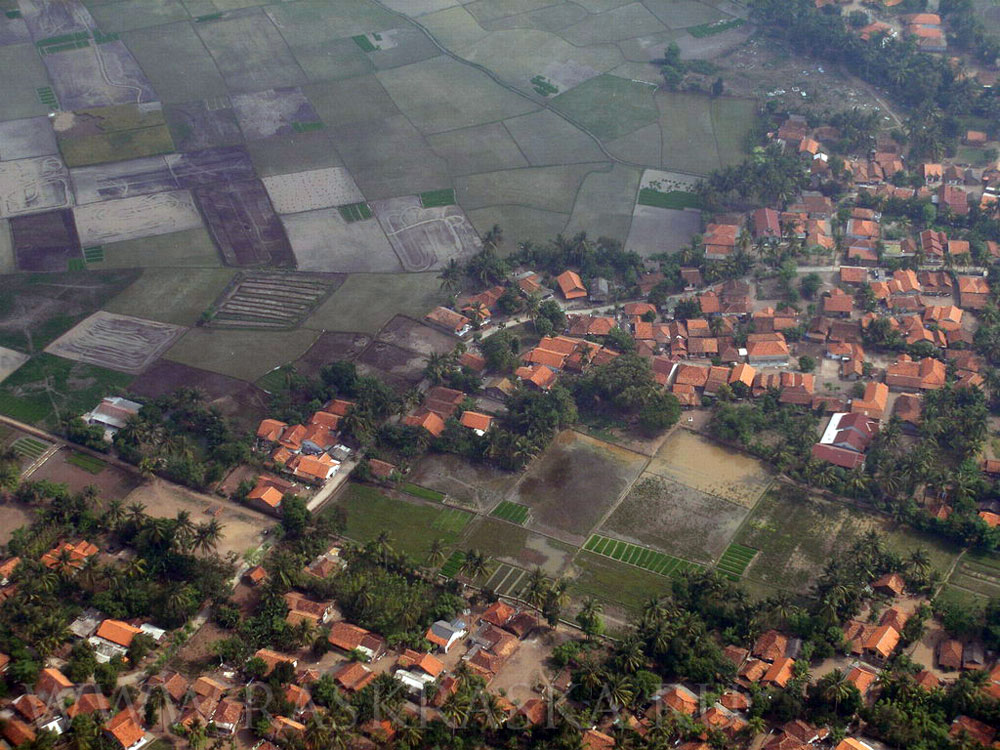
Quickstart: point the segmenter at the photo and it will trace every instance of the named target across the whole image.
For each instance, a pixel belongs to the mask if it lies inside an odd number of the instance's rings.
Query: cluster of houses
[[[256,449],[267,455],[275,470],[306,484],[322,486],[338,472],[342,463],[350,454],[350,449],[339,441],[339,425],[353,406],[353,402],[335,398],[312,415],[306,424],[290,425],[279,420],[267,418],[261,421],[256,432]],[[279,513],[282,497],[295,486],[279,477],[265,474],[260,476],[247,499],[248,503],[265,512]]]

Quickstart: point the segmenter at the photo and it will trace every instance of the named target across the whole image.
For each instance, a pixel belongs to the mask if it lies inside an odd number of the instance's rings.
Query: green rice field
[[[66,459],[67,463],[71,464],[88,472],[95,475],[101,473],[106,466],[106,462],[98,458],[85,454],[74,452]]]
[[[690,570],[699,569],[700,565],[647,548],[596,534],[593,534],[584,545],[584,550],[653,572],[665,576],[675,576]]]
[[[472,518],[471,514],[465,511],[452,508],[442,510],[431,525],[433,529],[450,533],[458,533],[469,523]]]
[[[743,574],[749,564],[756,555],[759,550],[736,543],[732,543],[726,550],[715,567],[731,580],[738,580]]]
[[[529,510],[528,506],[504,500],[499,503],[493,510],[490,515],[494,517],[509,521],[516,524],[521,525],[527,520],[529,514]]]
[[[455,577],[463,565],[466,556],[464,552],[460,550],[455,550],[442,566],[439,572],[443,577],[450,578]]]
[[[449,206],[456,203],[455,194],[453,189],[449,188],[424,192],[420,194],[420,199],[422,204],[425,208]]]
[[[361,202],[360,203],[350,204],[338,207],[338,210],[342,218],[349,223],[365,220],[371,218],[373,214],[367,203]]]
[[[663,192],[652,188],[642,188],[639,193],[638,204],[667,209],[701,208],[701,203],[697,195],[689,192],[676,190],[667,192]]]

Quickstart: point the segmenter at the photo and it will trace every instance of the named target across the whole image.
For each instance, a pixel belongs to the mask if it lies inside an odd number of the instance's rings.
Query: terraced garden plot
[[[986,555],[979,555],[967,554],[956,568],[948,580],[948,588],[958,590],[969,596],[983,600],[1000,596],[1000,559]]]
[[[586,551],[647,570],[665,576],[678,576],[684,572],[702,568],[701,565],[664,554],[658,551],[596,534],[593,534],[582,548]]]
[[[756,555],[758,550],[742,545],[735,543],[729,546],[715,567],[731,580],[739,580],[749,564]]]
[[[214,314],[209,325],[216,327],[251,327],[281,329],[294,327],[312,312],[343,281],[342,277],[287,273],[261,272],[241,272],[235,276],[232,283],[214,307]]]
[[[32,461],[36,460],[42,456],[51,445],[34,437],[21,437],[11,445],[11,449],[18,455]]]
[[[94,475],[101,473],[106,466],[106,462],[98,458],[85,454],[73,452],[65,461]]]
[[[465,560],[466,556],[464,552],[460,550],[455,550],[445,562],[439,570],[439,574],[447,578],[453,578],[457,575]]]
[[[640,191],[637,204],[669,209],[701,208],[701,202],[696,194],[684,191],[675,190],[666,192],[644,187]]]
[[[528,517],[530,510],[527,506],[505,500],[499,503],[493,510],[490,515],[519,525],[524,524]]]
[[[484,588],[494,591],[497,595],[518,598],[525,591],[531,575],[524,569],[506,564],[499,564],[492,572],[483,585]]]
[[[450,533],[457,533],[463,530],[472,518],[471,514],[465,511],[453,508],[449,508],[441,511],[440,515],[432,522],[431,527],[434,529]]]

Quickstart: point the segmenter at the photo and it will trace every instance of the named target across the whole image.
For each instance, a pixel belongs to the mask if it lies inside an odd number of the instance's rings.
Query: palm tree
[[[918,548],[912,551],[907,562],[908,567],[917,572],[922,576],[925,576],[931,565],[930,558],[925,548]]]
[[[527,585],[523,594],[523,597],[528,604],[539,610],[547,600],[550,588],[549,582],[541,568],[536,566],[530,573]]]
[[[127,508],[128,520],[137,525],[141,525],[146,517],[145,511],[146,507],[143,503],[137,501],[129,504]]]
[[[854,687],[851,682],[847,679],[847,675],[840,669],[835,669],[822,677],[819,683],[820,693],[825,700],[834,704],[835,712],[839,712],[839,707],[842,702],[847,700],[851,697]]]
[[[402,723],[396,726],[395,744],[403,750],[414,750],[422,745],[424,731],[420,719],[411,714],[407,714]]]
[[[464,690],[451,694],[441,707],[441,712],[447,723],[450,727],[453,734],[460,728],[464,728],[468,723],[470,712],[470,704],[469,699]]]
[[[216,518],[212,518],[205,523],[198,525],[195,531],[194,536],[193,548],[206,554],[214,551],[218,543],[222,539],[224,526]]]
[[[450,292],[458,291],[457,290],[463,274],[463,270],[456,259],[452,258],[437,277],[441,282],[441,289]]]
[[[445,542],[440,538],[435,538],[431,543],[427,557],[427,563],[432,567],[438,567],[446,560],[445,549]]]
[[[462,565],[462,570],[471,580],[475,580],[486,577],[490,570],[489,558],[477,550],[473,549],[468,552],[465,560]]]

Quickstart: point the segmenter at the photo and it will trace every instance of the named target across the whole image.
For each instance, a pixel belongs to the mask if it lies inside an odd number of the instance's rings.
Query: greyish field
[[[672,40],[695,56],[724,45],[701,43],[705,24],[741,18],[745,10],[726,0],[573,1],[567,0],[169,0],[0,0],[0,273],[43,273],[100,280],[25,287],[22,327],[5,351],[0,376],[22,369],[18,389],[32,388],[37,356],[111,369],[119,385],[133,376],[146,392],[222,376],[253,382],[273,367],[292,362],[310,372],[339,352],[402,389],[418,375],[429,353],[441,349],[440,335],[417,322],[443,298],[437,271],[480,250],[482,234],[498,223],[505,231],[504,251],[519,241],[578,231],[617,238],[645,255],[678,247],[701,227],[698,210],[640,203],[640,189],[689,191],[699,175],[741,158],[741,144],[757,113],[753,100],[662,91],[655,60]],[[82,284],[95,291],[67,312],[63,290]]]

